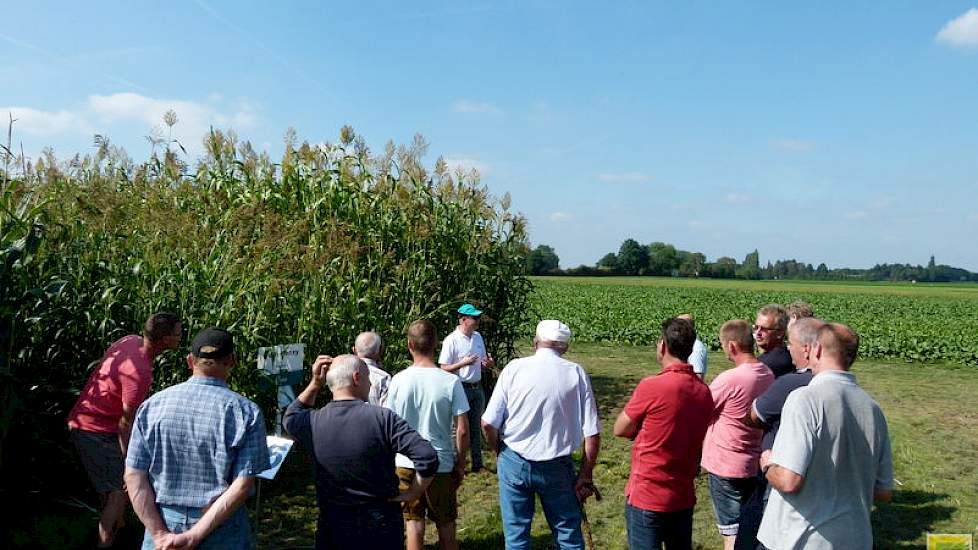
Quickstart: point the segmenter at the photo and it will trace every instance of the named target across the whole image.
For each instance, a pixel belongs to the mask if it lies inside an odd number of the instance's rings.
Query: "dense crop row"
[[[818,316],[851,325],[862,337],[860,353],[863,357],[946,362],[978,367],[978,294],[962,297],[899,295],[868,292],[825,292],[814,289],[810,292],[774,290],[768,291],[734,288],[728,289],[685,284],[676,286],[658,285],[653,286],[606,284],[599,279],[592,282],[577,280],[559,281],[538,280],[533,300],[535,313],[542,318],[559,318],[568,323],[577,338],[583,341],[612,342],[647,345],[656,343],[659,322],[667,317],[686,312],[694,314],[701,339],[713,350],[719,350],[718,329],[724,321],[736,318],[752,320],[757,309],[768,303],[787,303],[801,299],[813,304]]]

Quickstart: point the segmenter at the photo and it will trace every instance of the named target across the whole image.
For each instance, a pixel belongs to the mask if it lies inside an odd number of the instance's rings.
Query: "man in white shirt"
[[[392,377],[384,406],[398,415],[432,445],[438,456],[439,466],[433,480],[419,500],[404,503],[402,509],[405,518],[408,550],[421,550],[424,546],[425,516],[431,518],[436,524],[441,550],[456,550],[457,491],[464,474],[470,429],[467,417],[468,405],[459,378],[441,370],[434,361],[434,351],[437,340],[437,335],[434,325],[426,319],[412,322],[408,330],[408,349],[413,359],[413,364]],[[399,454],[394,458],[403,491],[415,481],[416,474],[412,460]],[[453,419],[456,425],[454,446],[452,440],[452,429]]]
[[[367,364],[369,372],[369,378],[371,385],[368,398],[370,404],[382,406],[385,401],[391,376],[383,367],[380,362],[383,351],[383,342],[381,338],[376,332],[369,331],[360,333],[356,338],[353,350],[355,354]]]
[[[557,547],[561,549],[585,549],[581,528],[581,503],[593,493],[592,473],[600,449],[600,429],[597,408],[589,377],[580,366],[560,357],[567,351],[571,330],[564,324],[553,319],[538,323],[534,344],[536,351],[534,356],[513,360],[501,373],[482,419],[488,445],[498,453],[497,470],[506,549],[528,549],[536,494],[540,499]],[[584,439],[584,456],[579,473],[575,474],[571,456]]]
[[[708,364],[708,360],[707,349],[705,345],[697,336],[694,342],[693,349],[687,361],[693,367],[693,371],[702,381],[705,377]],[[677,318],[686,320],[695,327],[695,322],[692,314],[680,314]]]
[[[483,467],[481,437],[478,427],[486,402],[485,394],[481,382],[483,368],[491,369],[495,364],[493,358],[487,353],[483,339],[478,330],[482,312],[470,304],[464,304],[458,310],[458,327],[444,340],[438,362],[443,370],[457,375],[461,382],[469,405],[468,420],[471,427],[470,440],[473,473],[480,471]]]

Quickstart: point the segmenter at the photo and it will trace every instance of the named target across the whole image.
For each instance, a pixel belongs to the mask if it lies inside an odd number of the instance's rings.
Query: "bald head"
[[[335,358],[330,365],[326,375],[326,381],[331,391],[334,391],[349,388],[354,386],[354,374],[359,374],[358,378],[362,381],[369,380],[369,373],[367,365],[359,358],[353,355],[346,354]]]
[[[823,326],[819,329],[817,339],[818,345],[821,349],[819,360],[820,364],[826,360],[838,363],[844,370],[848,370],[856,360],[859,344],[859,335],[846,325],[838,323],[831,323]]]
[[[357,356],[363,358],[368,358],[379,362],[383,343],[381,338],[376,332],[370,331],[359,333],[354,344],[354,350]]]

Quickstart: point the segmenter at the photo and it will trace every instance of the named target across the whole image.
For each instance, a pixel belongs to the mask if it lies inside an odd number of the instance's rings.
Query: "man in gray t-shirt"
[[[893,467],[886,420],[879,406],[856,382],[849,370],[857,355],[859,338],[848,326],[828,323],[819,330],[813,354],[813,378],[810,384],[791,393],[786,400],[774,448],[761,454],[761,466],[772,489],[757,539],[771,550],[867,548],[873,548],[870,512],[873,500],[889,501],[892,495]]]

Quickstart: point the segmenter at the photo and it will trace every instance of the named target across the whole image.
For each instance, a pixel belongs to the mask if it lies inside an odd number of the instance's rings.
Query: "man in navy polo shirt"
[[[765,364],[774,373],[775,379],[796,370],[785,344],[785,340],[789,317],[787,310],[779,304],[769,304],[760,309],[757,313],[755,322],[753,326],[753,336],[758,348],[763,352],[756,357],[760,362]]]
[[[625,517],[630,548],[660,548],[663,543],[667,550],[691,549],[693,511],[696,500],[694,482],[700,462],[704,437],[710,423],[713,409],[711,390],[694,372],[687,360],[692,351],[696,335],[691,322],[673,317],[662,324],[661,336],[657,344],[657,359],[663,368],[659,374],[642,379],[614,425],[615,436],[633,439],[631,470],[626,489]]]

